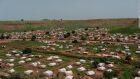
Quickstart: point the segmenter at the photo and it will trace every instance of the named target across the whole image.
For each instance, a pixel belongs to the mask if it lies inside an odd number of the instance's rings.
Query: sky
[[[68,20],[89,19],[95,19],[112,18],[137,18],[138,16],[138,0],[0,0],[0,20],[18,20],[22,19],[31,20],[50,19],[64,19]]]

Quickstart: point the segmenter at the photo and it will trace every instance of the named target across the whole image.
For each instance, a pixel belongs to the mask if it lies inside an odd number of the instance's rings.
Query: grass
[[[5,53],[1,52],[0,53],[0,57],[4,57],[5,55]]]
[[[123,68],[122,69],[123,74],[121,75],[119,79],[133,79],[132,73],[133,74],[134,69],[135,68],[126,66]]]
[[[47,30],[55,28],[64,27],[65,29],[63,30],[70,31],[81,28],[85,28],[96,27],[92,24],[91,24],[81,21],[61,21],[63,22],[59,21],[47,21],[47,25],[37,25],[39,26],[30,24],[24,24],[26,25],[22,28],[15,29],[13,30],[6,30],[0,29],[0,33],[9,32],[22,32],[26,31],[39,30]],[[138,24],[136,23],[134,23],[128,26],[118,26],[104,25],[98,27],[105,27],[110,29],[110,33],[114,34],[115,33],[131,34],[136,33],[140,33],[140,29],[138,28]]]
[[[117,33],[127,34],[140,33],[140,28],[138,28],[138,25],[130,25],[132,26],[122,27],[117,26],[119,27],[111,27],[110,30],[111,28],[110,33],[114,34]]]

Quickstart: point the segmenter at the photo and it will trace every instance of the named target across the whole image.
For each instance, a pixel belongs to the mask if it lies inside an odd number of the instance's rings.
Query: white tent
[[[46,65],[42,64],[43,65],[39,65],[40,68],[46,68]]]
[[[101,66],[99,67],[104,66],[105,66],[105,63],[99,63],[98,66]]]
[[[73,74],[73,72],[71,71],[65,71],[65,75],[68,76],[72,76]]]
[[[93,71],[87,71],[86,74],[90,76],[95,75],[95,72]]]
[[[58,62],[62,62],[64,60],[60,59],[58,59],[54,61]]]
[[[140,77],[136,77],[133,79],[140,79]]]
[[[10,73],[14,73],[16,71],[14,69],[10,69],[9,72]]]
[[[51,66],[55,66],[57,64],[55,63],[50,63],[47,65]]]
[[[108,72],[112,72],[114,70],[110,69],[105,70]]]
[[[53,75],[53,71],[48,70],[42,73],[46,76],[50,76],[49,77]]]
[[[110,68],[115,67],[113,66],[115,65],[111,64],[106,65]]]
[[[76,62],[76,65],[80,65],[81,63],[80,62]]]
[[[140,76],[140,71],[137,72],[138,76]]]
[[[7,59],[9,63],[10,62],[14,62],[16,60],[14,59]]]
[[[105,67],[101,66],[102,67],[98,67],[97,69],[103,71],[106,69]]]
[[[66,76],[65,79],[73,79],[73,76]]]
[[[67,70],[65,68],[61,68],[60,70],[59,68],[59,72],[65,72]]]
[[[74,68],[73,67],[72,65],[69,65],[65,68],[70,69]]]
[[[2,59],[0,59],[0,62],[4,60]]]
[[[83,71],[87,70],[83,67],[80,67],[76,69],[79,71]]]
[[[6,54],[7,57],[13,56],[10,54]]]
[[[28,58],[24,61],[32,61],[32,58]]]
[[[24,64],[25,62],[26,61],[22,60],[17,63],[21,64]]]
[[[80,59],[81,64],[82,63],[86,63],[86,60],[82,59]]]
[[[28,70],[23,72],[25,73],[23,74],[30,75],[33,73],[33,70]]]
[[[8,66],[12,67],[16,64],[13,63],[8,63]]]

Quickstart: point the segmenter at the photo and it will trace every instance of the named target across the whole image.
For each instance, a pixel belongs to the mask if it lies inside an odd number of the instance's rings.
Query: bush
[[[51,33],[48,31],[46,31],[45,34],[48,35]]]
[[[136,68],[140,68],[140,62],[138,62],[134,65],[135,67]]]
[[[115,75],[116,77],[117,73],[116,70],[111,71],[113,72],[104,71],[104,73],[103,73],[105,77],[105,78],[110,79],[112,79]]]
[[[3,79],[24,79],[18,74],[12,74],[8,77],[0,77]]]
[[[77,40],[73,40],[72,43],[78,43],[78,41]]]
[[[35,41],[36,37],[34,34],[31,39],[31,41]]]
[[[88,29],[89,28],[85,28],[86,32]]]
[[[25,48],[22,52],[24,53],[22,54],[31,54],[32,52],[33,51],[29,48]]]
[[[0,39],[5,39],[5,38],[4,34],[1,34]]]
[[[98,58],[96,59],[95,59],[93,63],[92,63],[94,68],[96,68],[97,67],[99,63],[107,61],[106,60],[106,58]]]
[[[70,37],[71,34],[68,32],[65,34],[64,33],[64,38],[66,38]]]
[[[75,34],[75,32],[76,31],[72,30],[72,34]]]

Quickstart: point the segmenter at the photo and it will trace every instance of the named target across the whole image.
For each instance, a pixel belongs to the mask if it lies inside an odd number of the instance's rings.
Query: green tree
[[[22,23],[24,20],[25,19],[21,19]]]
[[[23,54],[31,54],[32,53],[32,49],[28,48],[24,48],[26,49],[22,50]]]
[[[0,39],[5,39],[5,38],[4,34],[1,34]]]
[[[36,35],[32,35],[31,41],[35,41],[36,39]]]

